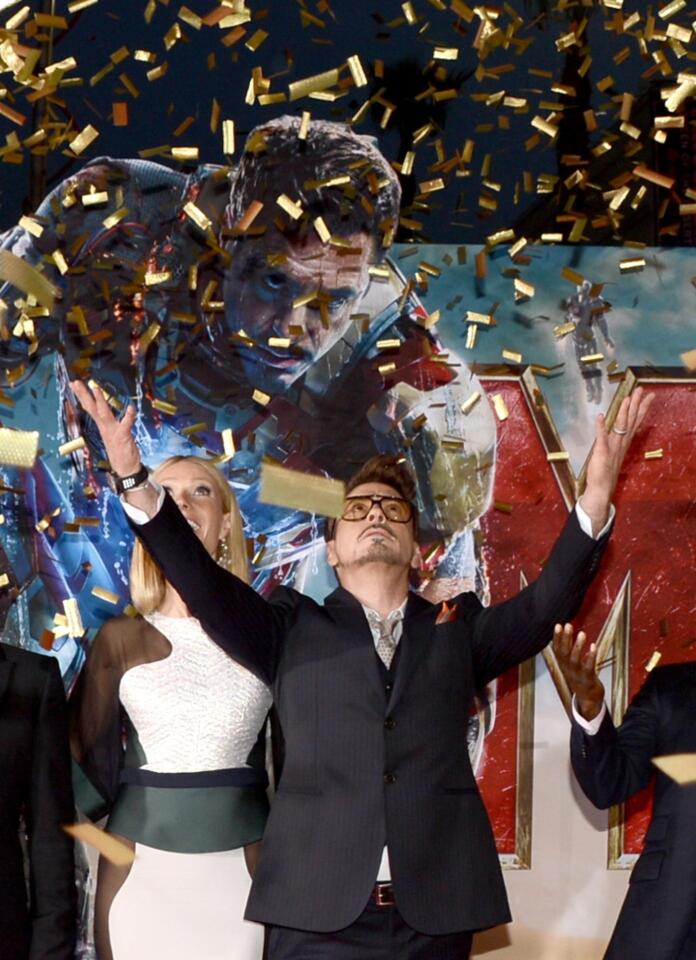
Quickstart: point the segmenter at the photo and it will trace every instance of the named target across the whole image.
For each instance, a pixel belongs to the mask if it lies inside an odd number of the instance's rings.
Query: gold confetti
[[[325,222],[321,216],[318,216],[313,219],[313,226],[322,243],[325,244],[329,242],[331,238],[331,234]]]
[[[562,324],[555,326],[553,330],[554,336],[560,339],[568,334],[573,332],[576,328],[576,324],[572,321],[569,321]]]
[[[665,189],[671,190],[675,182],[674,178],[661,174],[642,165],[637,165],[633,171],[634,176],[644,179],[652,183]]]
[[[211,229],[212,223],[205,213],[191,201],[189,201],[183,206],[183,211],[190,220],[200,229],[205,232]]]
[[[289,100],[293,101],[317,92],[323,91],[338,83],[338,69],[333,69],[289,84]]]
[[[336,518],[341,516],[345,499],[345,484],[340,481],[288,469],[274,463],[262,462],[259,496],[259,501]]]
[[[276,202],[292,219],[296,220],[300,218],[303,212],[303,208],[302,205],[293,201],[286,194],[282,194],[277,197]]]
[[[348,67],[356,87],[361,87],[367,85],[368,81],[361,63],[359,56],[357,54],[348,57],[347,62]]]
[[[531,298],[535,296],[535,286],[532,284],[522,280],[521,278],[514,278],[515,301],[517,302],[522,299]]]
[[[107,230],[118,224],[122,220],[130,213],[129,208],[122,206],[108,216],[102,221],[104,226]]]
[[[226,428],[221,432],[221,436],[223,443],[223,448],[225,456],[228,460],[234,457],[236,451],[232,429],[230,428]]]
[[[247,232],[256,218],[263,208],[264,204],[256,200],[252,200],[236,226],[240,232]]]
[[[267,340],[268,346],[276,348],[283,348],[285,349],[291,347],[291,342],[290,338],[286,337],[269,337]]]
[[[401,341],[397,338],[391,338],[387,339],[378,340],[376,344],[377,349],[381,350],[385,350],[399,348],[401,345]]]
[[[252,396],[252,400],[262,406],[266,406],[271,400],[271,396],[257,388],[253,390]]]
[[[684,367],[691,371],[696,371],[696,349],[691,350],[681,354],[680,358]]]
[[[491,398],[496,415],[499,421],[505,421],[509,416],[509,412],[504,397],[500,394],[494,394]]]
[[[59,456],[65,456],[78,450],[86,448],[87,444],[83,437],[80,436],[59,446],[58,450]]]
[[[480,324],[488,326],[493,325],[493,315],[485,314],[467,310],[466,315],[466,320],[471,323]]]
[[[41,272],[26,261],[6,250],[0,250],[0,279],[8,281],[20,290],[34,297],[38,303],[52,311],[58,291]]]
[[[504,349],[500,352],[503,358],[512,362],[518,364],[522,363],[522,354],[508,349]]]
[[[82,622],[78,601],[74,598],[68,598],[63,601],[64,614],[67,621],[68,635],[74,638],[78,638],[83,636],[85,632]]]
[[[664,774],[681,786],[692,784],[696,781],[696,753],[681,753],[679,754],[664,755],[652,758],[652,763]]]
[[[548,462],[564,462],[569,461],[570,457],[567,451],[548,452],[546,458]]]
[[[151,401],[152,408],[168,415],[174,416],[177,412],[177,408],[176,404],[160,399],[156,398]]]
[[[658,15],[663,19],[669,19],[687,6],[686,0],[672,0],[672,1],[658,10]]]
[[[462,404],[460,408],[463,414],[468,414],[479,401],[481,399],[481,395],[480,391],[474,391]]]
[[[468,326],[467,331],[465,343],[465,349],[474,349],[476,342],[478,332],[478,328],[476,324],[473,323]]]
[[[5,572],[0,575],[0,588],[4,588],[10,585],[10,581],[9,577]]]
[[[644,452],[644,460],[662,459],[664,454],[662,448],[657,449]]]
[[[20,467],[29,471],[33,467],[39,452],[39,435],[37,430],[11,430],[7,427],[0,427],[0,463],[8,467]]]
[[[91,125],[87,125],[77,136],[70,141],[68,145],[73,152],[79,156],[98,138],[99,132]]]
[[[91,589],[91,595],[108,603],[115,606],[120,602],[120,597],[115,593],[105,588],[98,586],[96,586]]]
[[[601,362],[604,358],[604,354],[598,352],[598,353],[589,354],[585,355],[580,358],[582,363],[589,365],[595,363]]]
[[[234,120],[230,119],[227,119],[222,121],[223,143],[223,152],[227,155],[232,155],[235,151],[235,129]]]
[[[82,195],[80,199],[83,206],[86,207],[91,207],[98,206],[105,203],[109,201],[108,191],[94,191]]]
[[[395,371],[396,369],[396,363],[392,361],[379,365],[377,368],[380,375],[384,376]]]
[[[662,658],[662,653],[656,650],[652,654],[648,662],[645,667],[646,672],[651,672],[659,663]]]
[[[298,130],[298,139],[302,140],[306,140],[309,128],[309,124],[311,119],[311,114],[307,111],[303,111],[299,129]]]
[[[436,47],[433,53],[433,58],[437,60],[457,60],[459,53],[459,49],[455,47]]]
[[[80,823],[71,825],[64,825],[63,830],[74,838],[81,841],[97,850],[105,859],[117,866],[127,866],[133,863],[136,853],[120,840],[103,830],[98,829],[93,823]]]
[[[646,262],[645,258],[632,258],[619,261],[619,268],[622,273],[631,272],[637,272],[642,270],[646,267]]]

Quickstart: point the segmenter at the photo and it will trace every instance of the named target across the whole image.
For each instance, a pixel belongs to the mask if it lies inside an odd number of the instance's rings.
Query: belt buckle
[[[396,905],[392,883],[379,883],[375,885],[374,894],[374,901],[378,907],[387,907]]]

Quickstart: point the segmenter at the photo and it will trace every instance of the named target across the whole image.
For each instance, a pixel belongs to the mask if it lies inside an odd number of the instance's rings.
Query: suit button
[[[390,772],[384,774],[384,782],[387,786],[396,783],[397,778],[395,774]]]
[[[393,687],[392,683],[389,682],[385,684],[385,690],[388,694],[392,691],[392,687]]]
[[[385,719],[384,723],[384,727],[388,730],[392,730],[396,727],[396,722],[394,718],[390,716]]]

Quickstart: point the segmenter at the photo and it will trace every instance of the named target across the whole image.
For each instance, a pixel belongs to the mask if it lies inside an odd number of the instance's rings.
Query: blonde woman
[[[102,858],[99,865],[95,911],[95,939],[99,960],[185,960],[259,960],[262,948],[262,927],[242,919],[256,851],[268,811],[262,730],[272,700],[268,686],[214,645],[139,542],[135,544],[130,571],[131,595],[139,616],[114,618],[98,630],[71,702],[71,741],[81,780],[76,792],[79,807],[94,818],[109,814],[107,829],[134,848],[136,856],[131,867],[117,867]],[[225,480],[210,463],[197,457],[172,457],[159,466],[153,476],[167,490],[210,555],[248,583],[246,551],[238,506]]]

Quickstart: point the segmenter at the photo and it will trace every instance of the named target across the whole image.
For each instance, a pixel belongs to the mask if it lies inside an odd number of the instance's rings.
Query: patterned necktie
[[[374,614],[368,617],[371,626],[378,631],[379,635],[376,645],[376,650],[378,655],[387,669],[390,668],[395,652],[397,641],[395,635],[396,630],[402,619],[402,615],[399,610],[399,615],[384,619],[378,615]]]

